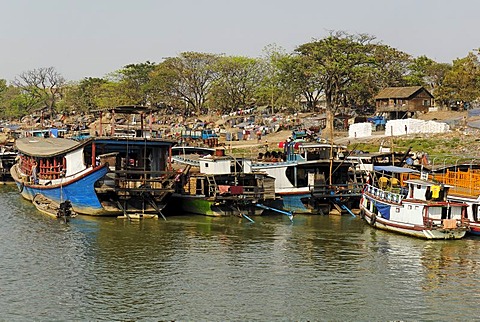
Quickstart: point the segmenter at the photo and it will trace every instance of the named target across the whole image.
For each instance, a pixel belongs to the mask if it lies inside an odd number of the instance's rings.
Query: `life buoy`
[[[24,184],[25,183],[21,182],[18,188],[19,188],[19,192],[22,193],[24,189]]]

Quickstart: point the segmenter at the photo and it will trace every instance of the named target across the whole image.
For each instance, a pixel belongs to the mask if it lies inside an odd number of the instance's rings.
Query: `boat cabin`
[[[216,157],[208,156],[199,159],[200,169],[201,173],[214,175],[215,174],[227,174],[231,173],[231,165],[232,159],[228,157]]]
[[[413,199],[425,201],[446,201],[446,197],[451,186],[436,183],[419,179],[414,179],[412,180],[405,180],[403,184],[406,184],[408,188],[408,198]]]

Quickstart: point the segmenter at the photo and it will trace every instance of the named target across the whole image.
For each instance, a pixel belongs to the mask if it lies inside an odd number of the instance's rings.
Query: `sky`
[[[455,59],[464,57],[473,50],[480,48],[480,1],[476,0],[241,0],[8,0],[0,0],[0,79],[6,79],[9,83],[24,72],[51,66],[68,81],[79,81],[86,77],[102,77],[127,65],[149,61],[159,63],[166,57],[174,57],[183,52],[190,51],[237,56],[262,57],[267,46],[274,45],[291,53],[299,45],[327,36],[331,30],[345,31],[351,34],[365,33],[375,37],[377,41],[415,56],[425,55],[438,62],[450,63]]]

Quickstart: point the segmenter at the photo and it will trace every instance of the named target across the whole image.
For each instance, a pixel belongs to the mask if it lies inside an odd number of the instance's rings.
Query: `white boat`
[[[469,229],[468,221],[466,217],[468,204],[448,201],[447,197],[450,186],[422,179],[408,179],[408,173],[419,172],[411,169],[392,166],[374,167],[375,173],[381,172],[382,176],[372,184],[366,184],[360,203],[361,214],[367,222],[374,227],[416,237],[428,239],[461,239]],[[386,177],[387,173],[392,175],[391,178]]]
[[[431,170],[428,177],[433,181],[443,184],[448,184],[452,186],[447,197],[449,201],[465,203],[468,205],[467,212],[467,217],[469,221],[470,230],[468,234],[480,236],[480,232],[480,164],[469,163],[468,164],[464,164],[441,166]]]
[[[351,172],[352,164],[344,158],[347,153],[346,146],[334,145],[323,143],[299,143],[292,142],[284,144],[285,153],[278,157],[274,155],[270,158],[264,156],[262,159],[256,160],[247,165],[247,171],[266,173],[275,179],[275,192],[277,199],[275,204],[277,208],[296,213],[321,214],[329,214],[335,208],[342,210],[338,205],[341,199],[343,208],[356,208],[361,195],[362,184],[355,182]]]

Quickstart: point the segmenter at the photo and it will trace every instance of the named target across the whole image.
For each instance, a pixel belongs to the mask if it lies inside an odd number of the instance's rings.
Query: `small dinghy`
[[[59,218],[64,219],[65,222],[69,221],[69,219],[75,217],[76,213],[72,209],[72,203],[68,200],[64,201],[60,204],[48,198],[41,194],[36,194],[33,199],[33,203],[37,209],[39,211],[55,218]]]

